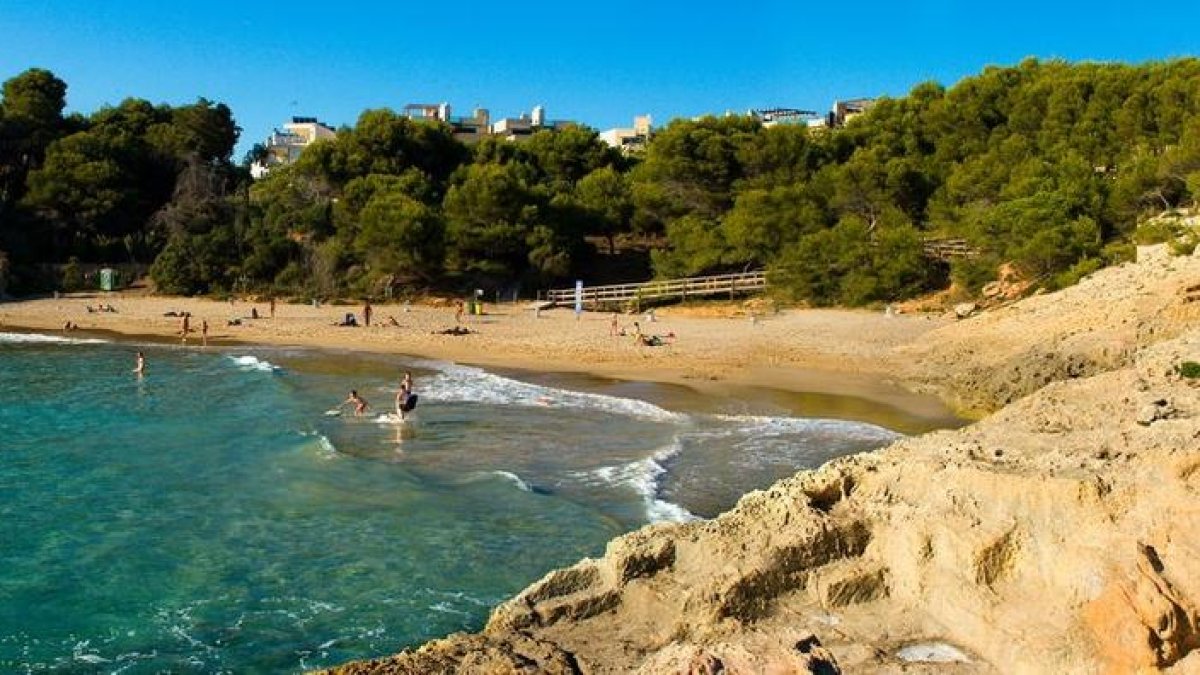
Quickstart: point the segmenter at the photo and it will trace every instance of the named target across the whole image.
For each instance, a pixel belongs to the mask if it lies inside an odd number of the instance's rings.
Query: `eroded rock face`
[[[1008,359],[1034,350],[1040,319],[1058,339],[1036,348],[1052,355],[1020,366],[1034,378],[981,394],[1013,400],[1005,408],[970,427],[906,439],[878,452],[846,457],[745,496],[735,509],[709,522],[651,526],[612,541],[603,557],[553,572],[495,610],[481,634],[455,636],[382,661],[350,665],[339,672],[782,673],[890,672],[919,667],[925,672],[1123,673],[1170,668],[1189,673],[1200,664],[1200,382],[1179,377],[1177,367],[1184,360],[1200,361],[1200,316],[1170,288],[1200,283],[1200,261],[1190,260],[1136,275],[1137,267],[1100,273],[1090,283],[1094,294],[1128,281],[1131,294],[1154,293],[1135,302],[1098,293],[1093,306],[1076,296],[1057,308],[1053,294],[1013,305],[1011,320],[980,315],[953,327],[994,326],[981,340],[1003,342],[1005,354],[963,356],[960,333],[944,335],[949,355],[931,360],[935,367],[961,356],[963,369],[937,381],[944,387],[965,372],[981,373],[989,363],[1012,375]],[[969,661],[919,666],[903,663],[900,654],[941,652]],[[1060,374],[1059,367],[1100,344],[1113,347],[1106,356]],[[1065,335],[1060,313],[1105,317],[1099,326],[1081,324]]]

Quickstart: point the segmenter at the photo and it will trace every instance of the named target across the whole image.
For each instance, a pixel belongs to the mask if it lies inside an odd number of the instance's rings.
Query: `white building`
[[[283,125],[283,130],[275,129],[265,142],[266,158],[253,163],[250,168],[252,176],[257,179],[266,175],[274,166],[291,164],[297,160],[304,149],[318,140],[333,138],[337,135],[335,130],[314,117],[293,117],[290,122]]]
[[[615,128],[604,131],[599,134],[599,139],[611,147],[619,149],[623,152],[628,152],[644,148],[652,135],[652,117],[647,115],[633,117],[633,128]]]
[[[575,125],[575,122],[558,120],[552,121],[546,119],[545,107],[539,105],[534,107],[530,113],[522,113],[518,118],[501,118],[491,124],[491,134],[512,141],[520,140],[542,130],[556,130]]]

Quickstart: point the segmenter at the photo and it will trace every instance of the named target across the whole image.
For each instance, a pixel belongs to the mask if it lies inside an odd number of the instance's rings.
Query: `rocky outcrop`
[[[1039,295],[932,331],[918,344],[899,349],[894,368],[905,382],[919,389],[938,394],[966,413],[979,415],[994,411],[1055,381],[1078,379],[1130,365],[1138,349],[1178,335],[1200,321],[1200,293],[1187,290],[1200,279],[1200,259],[1171,256],[1163,245],[1138,249],[1138,262],[1105,269],[1058,293]]]
[[[997,317],[975,316],[950,327],[917,357],[950,369],[925,381],[948,389],[987,384],[976,402],[1009,404],[972,426],[903,440],[881,451],[846,457],[745,496],[733,510],[711,521],[648,527],[610,542],[604,557],[555,571],[496,609],[481,634],[453,636],[386,660],[348,665],[337,672],[769,673],[774,672],[1128,673],[1155,670],[1195,672],[1200,665],[1200,381],[1180,375],[1179,363],[1200,360],[1200,320],[1179,290],[1200,281],[1195,263],[1162,258],[1098,274],[1077,289],[1020,302]],[[976,323],[983,346],[971,352],[961,331]]]

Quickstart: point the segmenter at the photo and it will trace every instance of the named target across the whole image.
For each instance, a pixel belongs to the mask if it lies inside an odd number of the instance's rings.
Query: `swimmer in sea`
[[[139,376],[145,375],[145,359],[143,353],[139,351],[136,356],[136,366],[133,372]]]
[[[368,409],[368,402],[358,394],[356,390],[351,390],[348,399],[340,405],[354,404],[355,408],[354,413],[357,416],[361,416]]]

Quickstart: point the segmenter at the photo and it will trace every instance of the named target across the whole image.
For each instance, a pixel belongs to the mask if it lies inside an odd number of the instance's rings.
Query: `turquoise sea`
[[[390,653],[454,631],[480,629],[491,607],[556,567],[601,554],[608,539],[652,521],[711,517],[732,506],[740,495],[832,457],[880,446],[899,434],[869,423],[797,416],[784,407],[699,400],[682,388],[565,376],[502,374],[449,363],[280,348],[232,347],[197,349],[0,332],[0,672],[111,673],[288,673]],[[412,370],[422,402],[410,423],[400,427],[376,419],[389,406],[403,370]],[[325,415],[355,388],[376,407],[367,417]],[[137,350],[146,352],[146,377],[132,374]]]

